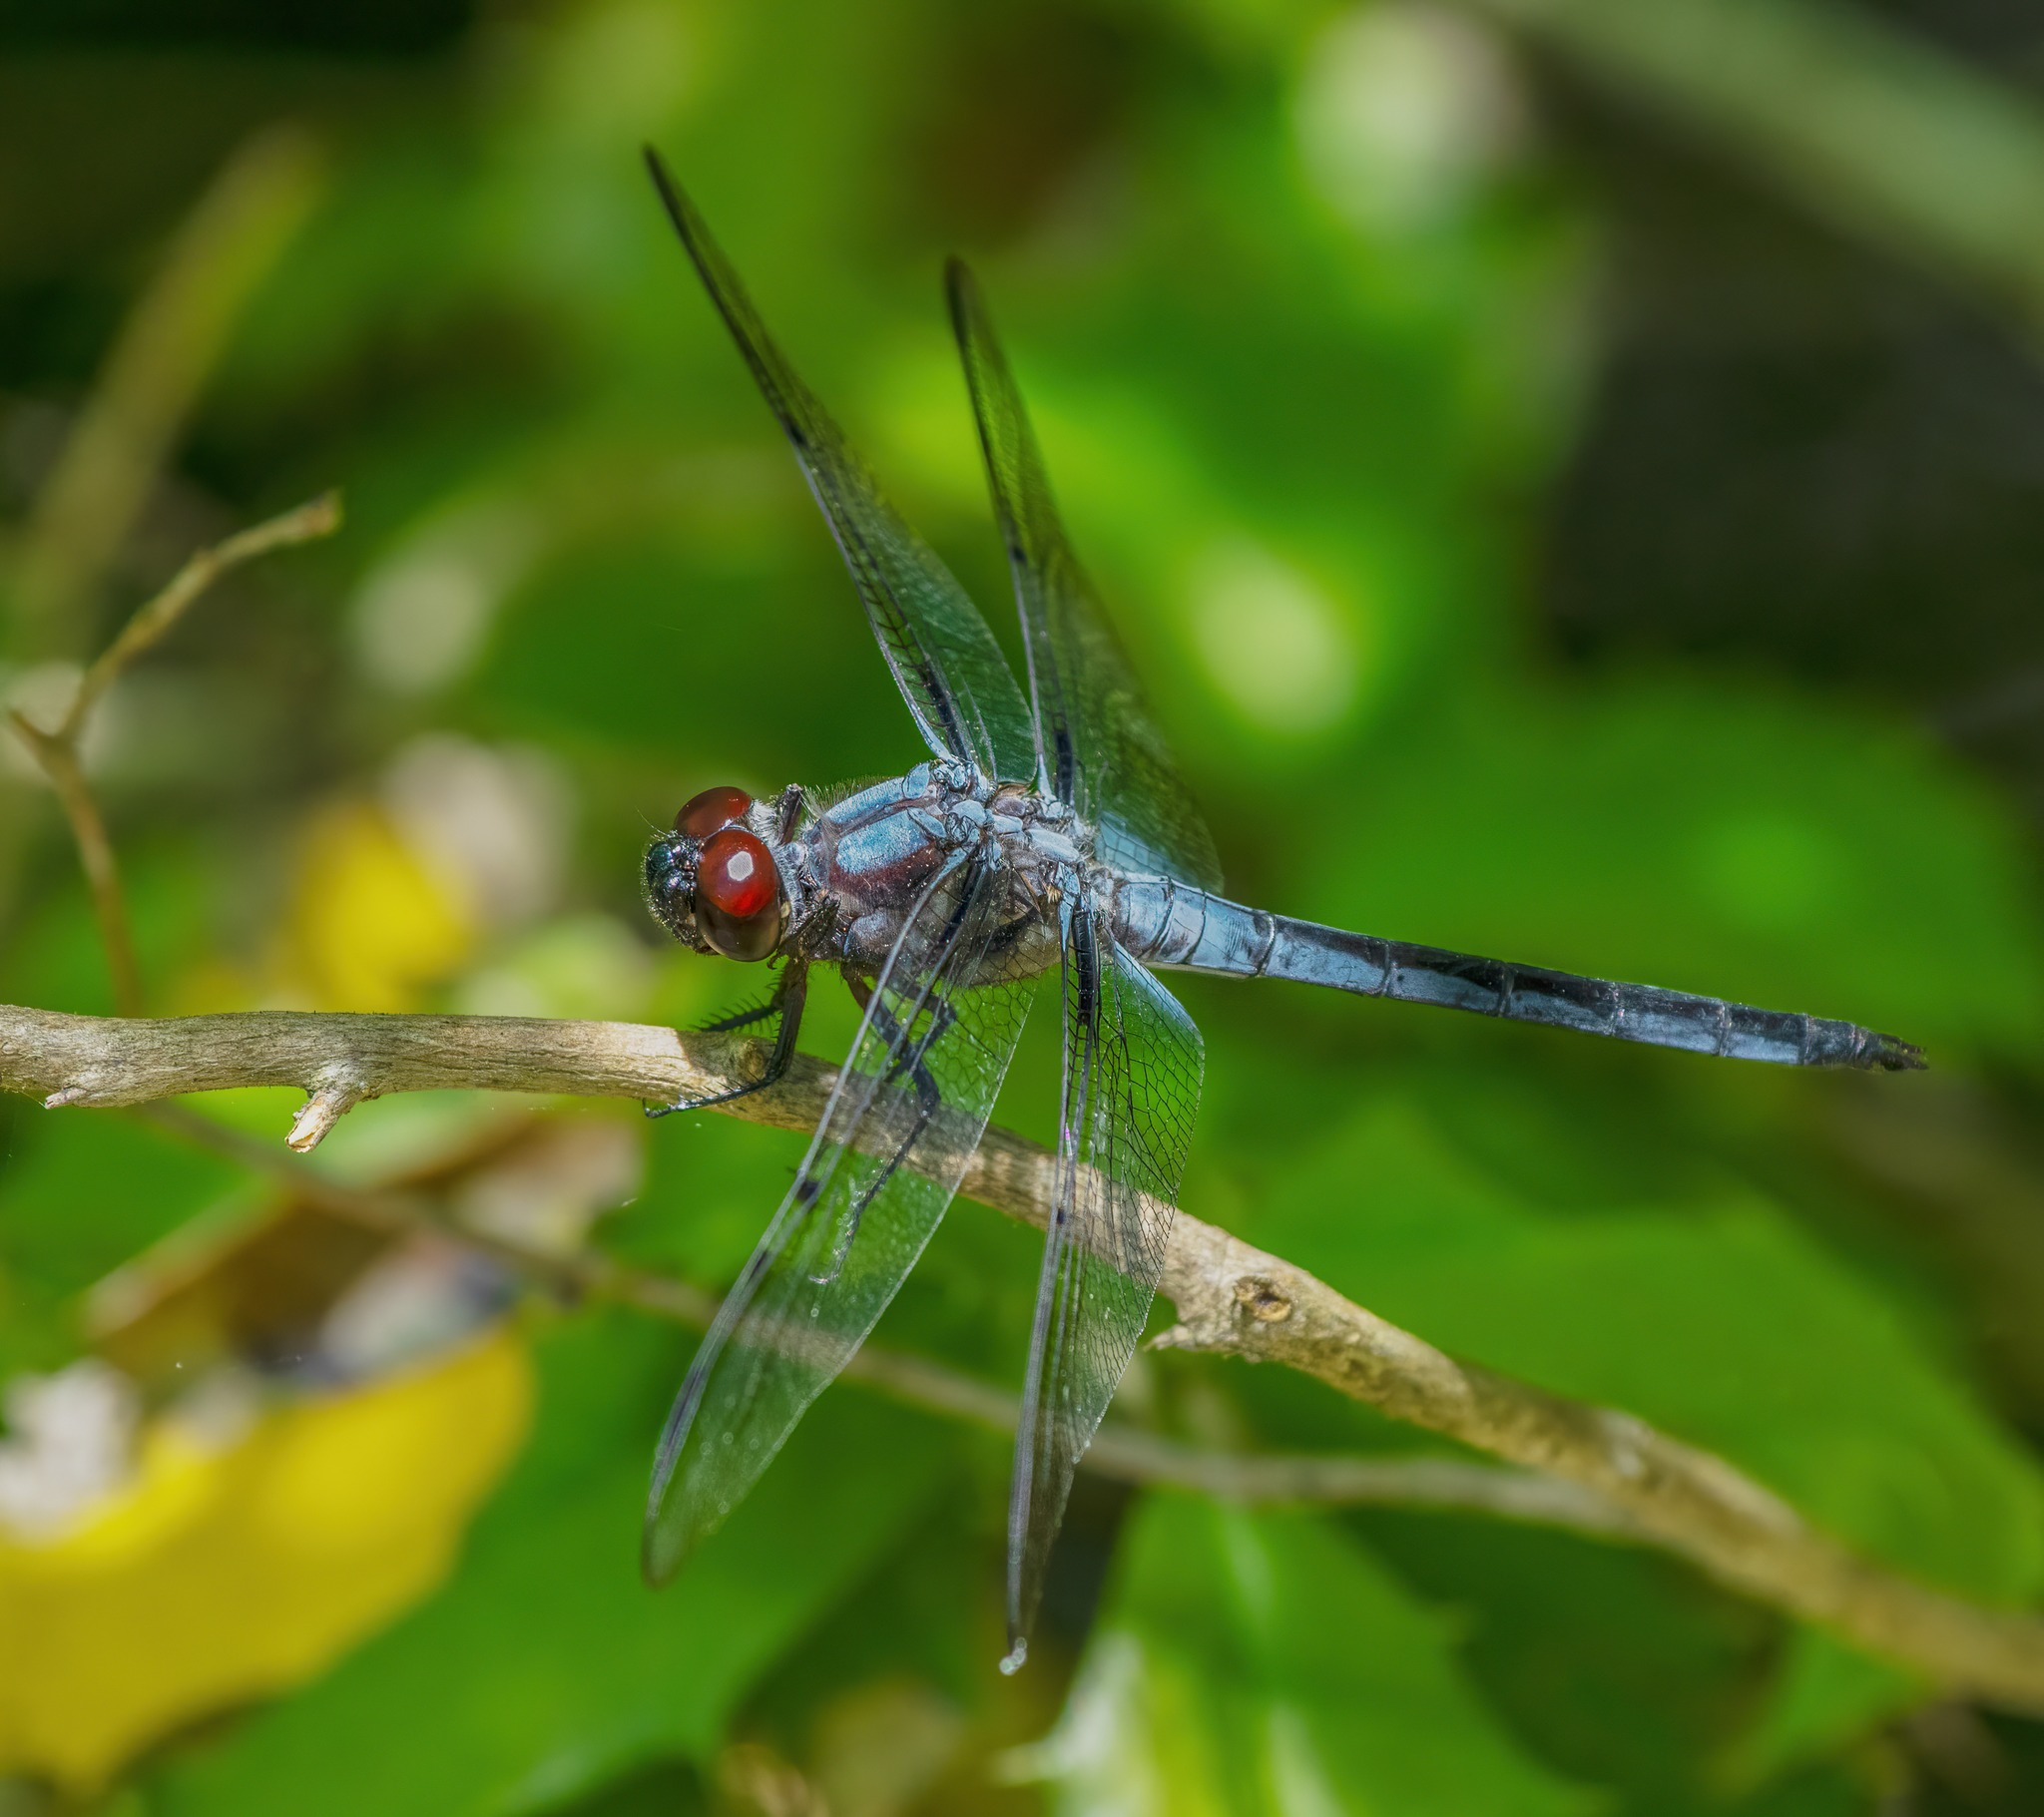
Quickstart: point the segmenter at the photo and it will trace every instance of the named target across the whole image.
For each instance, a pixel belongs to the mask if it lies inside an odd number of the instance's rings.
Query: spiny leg
[[[727,1104],[778,1083],[786,1073],[795,1051],[805,1001],[807,963],[791,959],[785,964],[769,1002],[706,1025],[706,1032],[728,1032],[754,1026],[771,1017],[777,1019],[775,1033],[766,1068],[758,1079],[715,1094],[645,1108],[649,1119]]]
[[[700,1033],[736,1032],[755,1026],[779,1012],[779,988],[778,983],[763,1002],[746,1009],[701,1025]]]
[[[1041,912],[1033,910],[1018,915],[997,930],[985,949],[981,964],[989,964],[1011,958],[1024,941],[1043,927],[1045,918]]]
[[[805,801],[805,792],[799,784],[792,784],[783,789],[776,805],[776,842],[784,846],[792,839],[800,822]]]
[[[919,1101],[927,1112],[933,1115],[940,1102],[939,1088],[925,1063],[930,1046],[956,1021],[956,1013],[943,998],[932,998],[927,1008],[929,1023],[920,1039],[910,1045],[905,1031],[884,1002],[875,1002],[872,988],[854,974],[845,974],[847,986],[862,1012],[869,1009],[874,1024],[896,1055],[882,1083],[893,1084],[906,1075],[912,1079]]]
[[[896,1056],[882,1081],[882,1090],[907,1075],[914,1087],[918,1109],[907,1131],[885,1162],[855,1196],[841,1216],[825,1265],[809,1277],[818,1284],[826,1284],[840,1273],[866,1209],[924,1134],[941,1105],[941,1092],[925,1061],[931,1047],[956,1021],[956,1012],[941,998],[933,998],[928,1006],[929,1025],[912,1045],[898,1018],[875,995],[865,981],[847,971],[846,986]]]

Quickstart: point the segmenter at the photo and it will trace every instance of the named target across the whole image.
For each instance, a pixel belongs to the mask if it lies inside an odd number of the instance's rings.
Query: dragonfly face
[[[791,920],[791,904],[769,840],[777,830],[772,812],[734,785],[701,791],[678,813],[673,834],[656,839],[648,849],[644,872],[648,903],[655,916],[680,940],[698,950],[743,962],[763,961],[776,952]]]

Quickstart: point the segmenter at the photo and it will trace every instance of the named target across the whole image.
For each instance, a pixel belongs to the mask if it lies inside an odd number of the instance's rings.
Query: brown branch
[[[50,782],[71,829],[86,876],[111,977],[115,1004],[123,1015],[140,1015],[144,1002],[143,985],[113,846],[83,768],[81,745],[91,714],[101,697],[128,665],[157,644],[222,574],[266,552],[328,535],[340,524],[339,496],[330,492],[194,555],[166,587],[142,607],[82,677],[68,709],[55,729],[43,729],[17,710],[9,714],[14,728]]]
[[[1607,1503],[1574,1485],[1536,1473],[1445,1459],[1226,1453],[1189,1447],[1112,1421],[1100,1428],[1080,1467],[1128,1484],[1181,1487],[1243,1502],[1338,1505],[1391,1505],[1459,1510],[1616,1538],[1637,1538],[1632,1523]],[[342,1183],[308,1167],[305,1162],[176,1103],[143,1106],[138,1114],[177,1136],[275,1179],[292,1197],[326,1212],[382,1231],[426,1226],[450,1234],[557,1294],[621,1304],[701,1331],[709,1326],[720,1305],[715,1297],[686,1281],[635,1269],[597,1251],[565,1251],[517,1241],[461,1219],[438,1194]],[[841,1375],[921,1410],[1013,1434],[1021,1416],[1018,1397],[929,1359],[869,1342],[854,1353]]]
[[[44,731],[16,709],[8,715],[16,732],[49,781],[69,825],[86,879],[110,976],[114,1004],[125,1015],[140,1015],[144,1005],[140,970],[113,846],[83,769],[75,739]]]
[[[1780,1498],[1723,1462],[1618,1412],[1581,1403],[1452,1358],[1357,1306],[1306,1272],[1183,1214],[1175,1222],[1161,1285],[1180,1313],[1163,1343],[1285,1364],[1398,1418],[1576,1486],[1618,1511],[1638,1537],[1689,1559],[1726,1584],[1920,1671],[1953,1692],[2044,1713],[2044,1622],[1976,1606],[1863,1561],[1811,1528]],[[404,1090],[467,1088],[673,1100],[758,1077],[764,1051],[753,1041],[631,1025],[459,1017],[323,1015],[274,1012],[144,1022],[0,1007],[0,1086],[58,1105],[135,1105],[179,1093],[258,1085],[293,1086],[337,1104]],[[1054,1156],[998,1128],[989,1132],[965,1170],[963,1193],[1041,1228],[1052,1198]],[[781,1084],[719,1108],[749,1120],[799,1131],[813,1128],[834,1073],[804,1058]]]
[[[1339,1505],[1383,1504],[1469,1511],[1615,1538],[1640,1539],[1636,1525],[1607,1501],[1573,1484],[1543,1473],[1478,1465],[1443,1458],[1383,1459],[1348,1456],[1242,1454],[1192,1448],[1130,1426],[1110,1422],[1101,1426],[1080,1464],[1095,1474],[1138,1486],[1169,1485],[1238,1501]],[[1012,1433],[1020,1417],[1019,1398],[917,1356],[866,1345],[843,1372],[911,1404]]]
[[[342,523],[339,495],[331,490],[301,505],[234,535],[192,556],[174,578],[133,616],[106,651],[87,669],[69,709],[53,736],[73,743],[82,735],[88,716],[111,683],[135,660],[160,642],[192,606],[223,574],[270,551],[325,537]]]

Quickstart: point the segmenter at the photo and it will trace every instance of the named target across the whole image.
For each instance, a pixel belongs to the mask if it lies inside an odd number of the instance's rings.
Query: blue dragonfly
[[[1223,897],[1216,849],[1061,525],[1035,438],[972,275],[952,260],[945,288],[1022,622],[1026,695],[972,600],[892,507],[772,341],[693,204],[650,148],[652,179],[687,251],[795,454],[929,756],[896,778],[831,794],[792,787],[766,801],[729,786],[698,793],[646,853],[645,883],[652,914],[687,946],[741,962],[779,962],[769,1001],[714,1027],[770,1030],[768,1062],[755,1082],[660,1111],[694,1110],[771,1086],[792,1060],[812,967],[836,967],[862,1015],[798,1172],[689,1368],[658,1447],[645,1533],[646,1575],[661,1583],[723,1522],[875,1324],[934,1231],[981,1136],[1040,981],[1055,973],[1063,1042],[1056,1172],[1016,1443],[1008,1532],[1008,1670],[1020,1665],[1073,1475],[1140,1340],[1160,1272],[1202,1087],[1203,1040],[1157,970],[1290,980],[1695,1052],[1789,1065],[1895,1071],[1922,1066],[1913,1045],[1842,1022],[1513,964],[1306,923]]]

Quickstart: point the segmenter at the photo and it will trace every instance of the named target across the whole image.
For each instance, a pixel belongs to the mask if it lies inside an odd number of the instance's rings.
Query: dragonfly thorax
[[[1040,944],[1019,931],[1011,956],[1016,964],[1040,969],[1055,957],[1054,912],[1088,865],[1091,836],[1066,804],[1043,797],[1024,784],[994,782],[967,764],[938,760],[864,789],[820,813],[799,843],[801,882],[832,909],[831,948],[827,956],[862,969],[877,969],[905,925],[931,897],[960,887],[972,872],[996,872],[1007,886],[1009,921],[1042,923],[1047,935]]]

